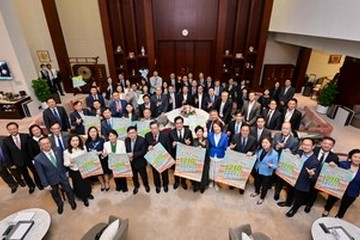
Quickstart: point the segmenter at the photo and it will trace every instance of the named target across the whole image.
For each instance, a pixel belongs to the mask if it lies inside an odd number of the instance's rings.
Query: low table
[[[34,222],[34,224],[26,235],[24,239],[25,240],[42,239],[48,231],[49,228],[51,223],[51,219],[50,214],[46,211],[42,209],[38,208],[31,208],[29,209],[25,209],[12,214],[8,216],[0,221],[0,235],[2,235],[8,227],[9,225],[13,223],[14,225],[14,221],[18,213],[27,212],[35,212],[35,213],[32,219]]]
[[[315,240],[335,240],[335,238],[332,234],[326,233],[324,231],[319,224],[322,223],[328,228],[340,226],[352,237],[356,240],[356,239],[360,239],[360,228],[344,220],[337,218],[328,217],[324,217],[316,220],[312,225],[311,231],[312,237]]]

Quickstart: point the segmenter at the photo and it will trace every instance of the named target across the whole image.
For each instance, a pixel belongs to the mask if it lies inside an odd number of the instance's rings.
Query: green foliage
[[[37,79],[32,81],[32,87],[34,90],[36,96],[40,102],[45,102],[51,95],[50,89],[48,85],[47,80],[40,78]]]
[[[331,105],[335,100],[339,92],[336,83],[333,81],[332,81],[324,87],[321,91],[317,99],[318,104],[319,104],[326,107]]]

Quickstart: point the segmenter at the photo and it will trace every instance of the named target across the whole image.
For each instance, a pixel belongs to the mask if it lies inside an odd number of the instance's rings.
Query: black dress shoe
[[[278,201],[280,196],[278,195],[280,194],[274,194],[274,200],[277,201]]]
[[[242,195],[243,195],[245,191],[241,189],[239,189],[239,194]]]
[[[29,190],[29,194],[31,194],[35,191],[35,187],[30,187]]]
[[[145,186],[145,189],[148,194],[150,191],[150,187],[149,186]]]
[[[22,186],[20,187],[25,187],[26,185],[24,181],[23,180],[19,182],[18,181],[18,185]]]
[[[41,185],[37,185],[37,186],[39,190],[43,190],[45,188]]]
[[[105,188],[101,188],[102,193],[104,190],[105,192]],[[116,191],[118,191],[117,188]]]
[[[126,192],[128,192],[128,188],[121,190],[125,193]]]
[[[289,207],[292,205],[284,201],[283,202],[279,202],[276,204],[280,207]]]
[[[156,193],[160,193],[161,189],[158,187],[156,187]]]
[[[110,190],[110,187],[109,187],[104,190],[108,191]]]
[[[57,208],[58,214],[62,214],[63,212],[63,205],[59,206],[58,205],[58,210]]]
[[[305,214],[306,213],[309,213],[311,211],[311,207],[310,206],[306,206],[304,209]]]
[[[74,211],[77,207],[77,206],[76,202],[71,202],[73,203],[70,203],[72,211],[73,209]]]
[[[138,193],[138,188],[134,188],[133,191],[133,193],[134,195]]]
[[[178,188],[179,187],[179,183],[175,182],[177,183],[174,183],[173,188],[174,190]]]
[[[295,209],[291,208],[286,214],[287,217],[293,217],[296,213],[297,211]]]
[[[193,187],[193,191],[194,193],[198,191],[200,189],[197,187]]]
[[[11,192],[12,194],[16,192],[17,190],[17,186],[12,188],[11,187]]]
[[[168,192],[168,186],[164,186],[164,192]]]
[[[186,183],[182,183],[182,186],[184,190],[188,190],[186,189],[188,188]]]
[[[88,200],[85,200],[84,202],[84,206],[88,207],[89,205],[89,204]]]
[[[94,198],[94,197],[91,193],[88,198],[91,200],[95,199]]]
[[[200,191],[201,195],[202,194],[205,192],[205,188],[201,188]]]

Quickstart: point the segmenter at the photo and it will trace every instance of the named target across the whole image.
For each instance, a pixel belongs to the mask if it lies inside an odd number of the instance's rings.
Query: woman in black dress
[[[93,127],[88,128],[87,139],[85,143],[87,150],[87,151],[91,152],[92,151],[96,152],[101,153],[102,152],[104,148],[104,144],[105,140],[101,137],[99,136],[99,132],[97,128],[93,126]],[[102,167],[104,174],[98,176],[98,179],[101,185],[101,191],[105,191],[104,190],[108,191],[109,189],[109,175],[111,171],[108,166],[108,158],[106,157],[102,158],[100,154],[99,156]]]
[[[203,170],[202,179],[200,183],[194,181],[192,182],[193,186],[193,191],[195,192],[199,190],[203,194],[205,190],[208,185],[209,179],[209,166],[210,160],[208,154],[208,152],[206,152],[204,166]],[[198,147],[204,148],[208,149],[208,145],[207,138],[204,137],[204,128],[198,125],[195,129],[196,136],[197,136],[193,141],[193,146]]]

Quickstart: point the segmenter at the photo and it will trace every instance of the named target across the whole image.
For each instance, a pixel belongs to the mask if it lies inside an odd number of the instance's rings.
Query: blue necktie
[[[55,116],[59,121],[60,124],[61,121],[60,116],[56,109],[54,107],[53,112]]]
[[[60,151],[64,151],[64,146],[61,140],[60,135],[57,136],[58,140],[59,148],[62,150]]]

